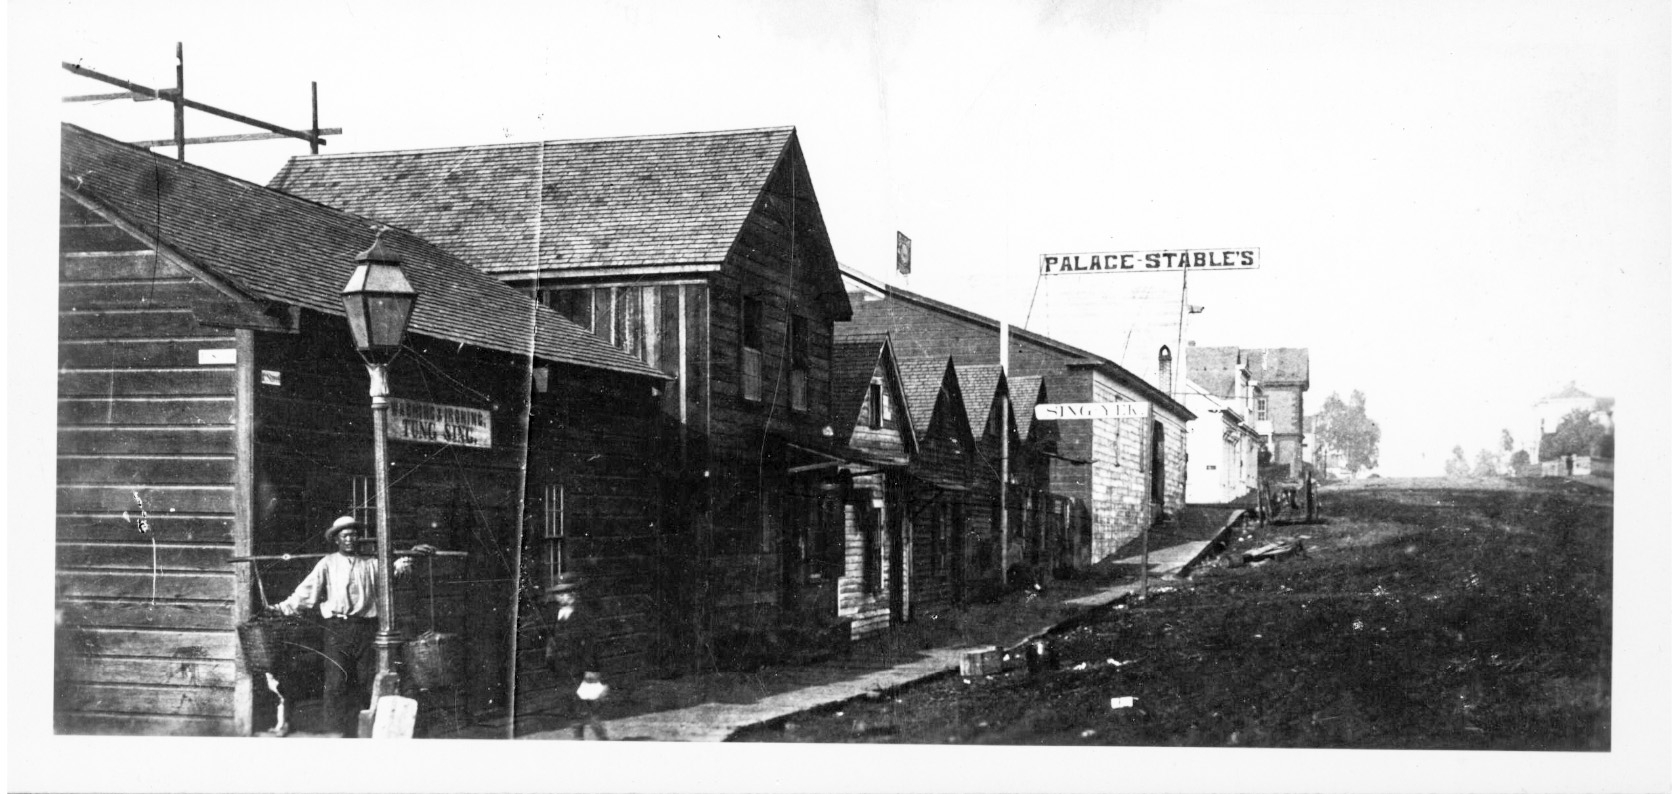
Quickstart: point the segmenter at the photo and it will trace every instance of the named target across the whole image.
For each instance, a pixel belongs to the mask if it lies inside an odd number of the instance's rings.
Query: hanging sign
[[[1122,401],[1120,402],[1041,404],[1034,407],[1034,418],[1041,420],[1105,419],[1112,418],[1124,419],[1135,418],[1145,418],[1149,416],[1150,404],[1136,401]]]
[[[491,419],[489,410],[435,404],[390,397],[390,412],[386,435],[390,440],[485,448],[491,448]]]
[[[1043,275],[1065,275],[1100,272],[1154,272],[1192,270],[1257,270],[1259,266],[1259,248],[1237,248],[1233,249],[1169,249],[1100,253],[1049,254],[1040,256],[1039,273]]]

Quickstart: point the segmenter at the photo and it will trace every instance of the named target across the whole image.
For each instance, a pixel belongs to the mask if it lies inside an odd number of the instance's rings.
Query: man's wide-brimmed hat
[[[361,529],[365,527],[361,522],[352,516],[342,516],[335,520],[331,526],[325,532],[325,538],[329,544],[336,542],[336,537],[339,532],[346,529]]]

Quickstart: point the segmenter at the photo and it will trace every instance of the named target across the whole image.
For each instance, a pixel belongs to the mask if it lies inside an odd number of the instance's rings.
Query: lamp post
[[[395,667],[396,653],[402,642],[395,625],[394,602],[391,583],[393,558],[389,521],[387,434],[389,388],[387,367],[400,351],[402,341],[417,295],[401,271],[401,259],[383,245],[381,228],[371,247],[356,257],[357,267],[341,295],[355,346],[368,368],[373,416],[378,572],[378,608],[379,628],[374,640],[378,669],[373,683],[371,708],[376,707],[378,697],[399,694],[399,679]]]

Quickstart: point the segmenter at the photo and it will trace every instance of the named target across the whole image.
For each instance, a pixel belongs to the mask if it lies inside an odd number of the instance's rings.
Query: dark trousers
[[[371,686],[377,667],[377,660],[373,642],[378,626],[376,619],[336,618],[323,621],[325,628],[324,639],[325,669],[323,698],[325,730],[353,738],[358,735],[357,721],[359,712],[369,707]]]

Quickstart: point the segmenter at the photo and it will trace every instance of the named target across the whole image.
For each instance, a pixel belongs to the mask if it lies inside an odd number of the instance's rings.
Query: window
[[[594,290],[586,288],[576,289],[550,290],[546,294],[547,304],[558,313],[589,331],[594,331],[594,308],[593,304]]]
[[[372,537],[371,528],[377,525],[376,484],[371,476],[355,475],[350,478],[351,493],[348,513],[369,529],[363,531],[363,538]]]
[[[757,402],[762,400],[762,384],[763,314],[761,301],[754,297],[746,296],[741,299],[741,346],[742,396],[747,400]]]
[[[1262,395],[1257,397],[1256,408],[1256,421],[1268,421],[1268,398]]]
[[[791,365],[789,377],[790,404],[792,409],[801,411],[808,410],[808,372],[810,364],[808,320],[802,316],[794,315],[790,319],[789,338],[789,354]]]
[[[882,412],[883,408],[882,401],[882,384],[875,380],[869,386],[860,423],[872,429],[880,429],[883,424]]]
[[[880,516],[881,508],[876,507],[867,501],[857,504],[858,516],[858,525],[862,542],[862,561],[861,579],[862,592],[866,595],[878,594],[881,589],[882,568],[881,564],[879,536],[881,525]]]
[[[549,584],[556,583],[560,575],[568,570],[567,540],[565,514],[565,490],[563,485],[549,485],[544,489],[541,508],[541,528],[543,544],[544,562],[543,572]]]

